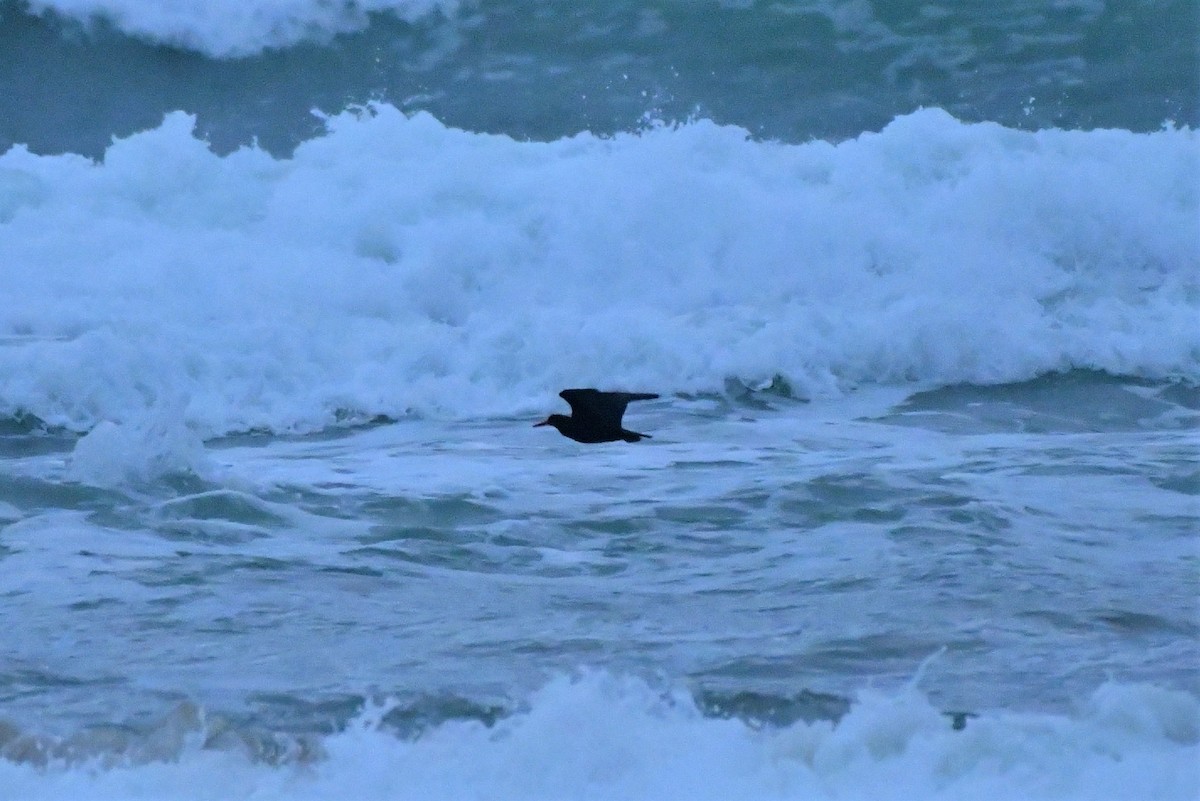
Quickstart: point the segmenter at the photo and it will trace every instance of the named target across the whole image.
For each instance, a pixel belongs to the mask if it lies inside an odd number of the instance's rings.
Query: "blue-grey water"
[[[453,14],[431,13],[410,20],[390,13],[371,13],[363,29],[332,35],[319,32],[288,47],[271,47],[270,4],[263,2],[264,30],[217,20],[207,25],[169,25],[148,14],[144,26],[113,24],[112,15],[79,19],[52,11],[30,15],[28,4],[6,0],[0,10],[0,113],[0,148],[19,141],[40,152],[101,153],[112,137],[155,125],[166,112],[181,109],[197,114],[199,131],[222,151],[256,140],[275,152],[287,152],[322,129],[312,110],[334,114],[349,105],[381,100],[408,111],[427,110],[450,126],[548,140],[582,131],[609,133],[637,128],[648,120],[682,121],[695,116],[741,126],[758,136],[788,141],[855,136],[923,106],[940,107],[967,121],[987,120],[1022,128],[1122,128],[1153,131],[1167,121],[1193,126],[1200,120],[1200,73],[1197,62],[1200,9],[1192,0],[926,3],[891,0],[756,2],[669,0],[665,2],[506,0],[463,2]],[[181,37],[199,49],[171,47]]]
[[[0,2],[0,798],[1200,798],[1200,118],[1195,2],[584,2],[142,3]],[[630,406],[625,424],[653,438],[586,447],[532,424],[564,409],[559,389],[589,385],[661,394]]]

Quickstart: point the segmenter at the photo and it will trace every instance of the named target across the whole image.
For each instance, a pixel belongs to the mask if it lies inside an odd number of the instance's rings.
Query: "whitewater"
[[[574,3],[570,14],[543,0],[257,0],[245,3],[0,0],[0,242],[0,801],[139,799],[1200,799],[1200,161],[1192,3],[1155,0],[1127,8],[1093,2],[906,5],[885,1]],[[629,406],[624,423],[652,439],[585,446],[532,424],[567,409],[559,390],[587,386],[660,395]]]
[[[158,129],[115,142],[99,164],[78,156],[38,157],[17,146],[0,158],[0,250],[9,301],[0,311],[0,410],[78,431],[133,420],[165,404],[181,404],[181,418],[203,438],[253,429],[312,432],[340,420],[412,414],[497,415],[529,411],[566,385],[646,385],[660,392],[716,392],[730,379],[757,388],[781,379],[798,398],[836,394],[866,383],[995,384],[1080,368],[1153,379],[1194,378],[1200,371],[1196,229],[1200,170],[1194,132],[1017,132],[992,124],[963,125],[938,110],[921,111],[849,142],[790,145],[754,141],[742,130],[703,122],[605,138],[586,135],[537,144],[449,129],[423,113],[410,118],[385,105],[329,119],[330,133],[281,160],[250,148],[220,158],[192,135],[189,117],[173,113]]]
[[[670,797],[1189,798],[1197,796],[1196,578],[1197,146],[1193,131],[1020,132],[925,110],[844,143],[774,144],[707,122],[537,143],[452,130],[431,117],[377,105],[327,119],[329,133],[280,160],[252,147],[218,157],[177,113],[156,129],[115,142],[100,162],[12,149],[0,159],[0,248],[5,271],[0,380],[4,419],[4,592],[8,629],[3,797]],[[657,437],[649,448],[587,450],[530,428],[563,385],[650,388],[667,396],[637,413]]]

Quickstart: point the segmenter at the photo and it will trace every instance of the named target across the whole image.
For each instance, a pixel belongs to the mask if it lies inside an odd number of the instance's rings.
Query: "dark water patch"
[[[664,2],[651,5],[619,0],[578,0],[567,13],[549,0],[487,0],[463,5],[451,19],[432,14],[409,24],[388,13],[372,14],[366,30],[238,58],[219,59],[126,36],[102,19],[84,27],[52,13],[34,16],[20,0],[0,2],[0,87],[0,152],[13,142],[29,142],[36,152],[75,151],[98,157],[113,137],[154,126],[168,110],[185,109],[197,114],[199,131],[221,153],[254,141],[281,155],[324,130],[311,109],[330,113],[378,99],[409,111],[426,110],[455,127],[545,141],[586,130],[604,134],[640,128],[649,116],[675,122],[698,116],[743,126],[756,136],[787,141],[854,136],[922,106],[944,108],[964,120],[990,120],[1025,129],[1114,127],[1150,131],[1169,119],[1193,126],[1200,124],[1194,33],[1200,22],[1192,0],[1151,0],[1134,4],[1046,4],[1015,2],[939,6],[935,15],[919,3],[863,2],[850,14],[816,5],[799,13],[793,4]]]
[[[703,470],[713,468],[735,468],[749,466],[752,462],[728,459],[723,460],[720,459],[716,460],[686,460],[674,461],[669,464],[669,469],[685,471],[698,469]]]
[[[773,499],[773,493],[766,490],[743,490],[724,496],[730,501],[735,503],[739,506],[757,510],[767,508]]]
[[[919,639],[899,633],[875,633],[851,638],[832,638],[806,648],[802,658],[806,669],[832,673],[836,675],[875,675],[891,669],[899,676],[910,670],[912,666],[944,646],[944,642]]]
[[[908,524],[889,528],[889,535],[896,540],[922,545],[935,546],[939,549],[944,549],[947,542],[956,540],[958,536],[954,529],[927,525]]]
[[[31,688],[39,690],[67,687],[78,688],[98,688],[116,686],[124,683],[124,679],[113,676],[92,676],[84,677],[68,673],[53,671],[43,668],[9,666],[0,673],[0,685],[6,692],[14,688]]]
[[[178,496],[198,495],[213,490],[218,490],[220,486],[188,469],[186,470],[168,472],[157,478],[157,484],[171,493]]]
[[[1134,516],[1134,522],[1149,532],[1156,532],[1162,535],[1174,535],[1194,539],[1200,531],[1200,509],[1196,509],[1194,513],[1169,515],[1165,514],[1146,514]]]
[[[1066,477],[1095,476],[1140,476],[1144,474],[1144,470],[1134,466],[1106,464],[1089,464],[1080,462],[1080,450],[1046,448],[1042,452],[1047,462],[1057,459],[1058,463],[1028,465],[1021,467],[1018,474],[1026,476]]]
[[[522,537],[514,536],[510,534],[495,534],[487,537],[486,541],[489,545],[500,548],[521,548],[525,549],[536,547],[536,543]]]
[[[209,522],[164,522],[155,526],[155,533],[169,541],[194,545],[222,546],[227,547],[243,545],[270,536],[270,532],[255,526],[217,520]]]
[[[81,484],[46,480],[28,476],[0,475],[0,498],[24,512],[48,510],[96,511],[110,509],[115,506],[128,504],[130,499],[116,491],[93,487]]]
[[[1049,374],[1024,382],[986,386],[962,384],[916,393],[877,421],[886,423],[924,428],[952,434],[1023,433],[1041,434],[1138,431],[1156,427],[1156,421],[1172,409],[1172,404],[1146,395],[1138,390],[1156,386],[1155,382],[1086,370]]]
[[[976,532],[980,531],[992,533],[1009,530],[1012,526],[1012,521],[1007,515],[980,505],[976,505],[947,510],[944,514],[944,518],[949,522],[959,526],[965,526]]]
[[[672,505],[664,504],[655,507],[655,515],[658,519],[672,523],[682,524],[697,530],[711,531],[732,528],[744,523],[749,514],[744,510],[733,506],[711,504],[683,505]]]
[[[340,432],[357,433],[395,424],[400,422],[401,418],[383,414],[375,414],[358,410],[341,408],[334,411],[334,417],[337,425],[309,437],[319,437],[326,433],[335,439]]]
[[[786,406],[793,406],[799,403],[807,403],[808,399],[798,395],[788,380],[780,375],[776,375],[770,381],[751,383],[739,378],[727,378],[724,383],[724,397],[730,404],[756,410],[767,411]]]
[[[672,547],[667,541],[641,534],[630,534],[626,535],[614,536],[607,541],[600,552],[603,557],[610,559],[625,559],[629,557],[641,557],[665,554],[671,551]]]
[[[384,554],[402,551],[412,554],[431,553],[438,551],[461,553],[471,549],[506,554],[514,556],[523,552],[536,553],[535,549],[539,543],[510,532],[489,533],[484,525],[457,524],[453,521],[446,521],[444,525],[403,525],[383,524],[371,526],[366,533],[355,537],[355,541],[366,547],[357,549],[355,553],[374,552]]]
[[[387,713],[383,718],[383,723],[401,737],[408,739],[415,739],[428,730],[450,721],[476,721],[490,728],[499,720],[511,714],[510,710],[501,705],[480,702],[454,695],[426,696],[412,701]]]
[[[709,717],[739,718],[752,727],[786,727],[801,722],[809,724],[820,721],[839,722],[854,705],[849,698],[833,693],[805,689],[793,691],[802,676],[826,673],[825,665],[814,665],[814,660],[835,660],[838,668],[831,675],[877,679],[887,675],[897,679],[910,680],[913,665],[936,651],[931,645],[888,635],[870,635],[853,640],[829,641],[824,648],[801,653],[768,657],[743,657],[693,674],[692,678],[702,687],[694,693],[699,708]],[[961,731],[977,713],[950,709],[942,711],[948,728]],[[747,683],[770,686],[775,689],[742,689]]]
[[[475,548],[450,542],[426,542],[415,544],[411,547],[398,546],[389,548],[374,546],[353,549],[347,552],[347,556],[380,558],[422,567],[434,567],[471,573],[483,573],[504,572],[510,565],[496,562]]]
[[[851,703],[849,699],[836,695],[803,690],[793,695],[773,695],[750,691],[742,691],[730,693],[711,690],[700,690],[695,695],[697,706],[706,717],[726,719],[736,718],[755,728],[767,726],[781,728],[802,722],[810,724],[819,721],[838,722],[850,709]]]
[[[967,435],[1003,432],[1008,426],[985,420],[971,414],[946,411],[936,411],[913,409],[876,418],[877,422],[935,431],[952,435]]]
[[[42,419],[30,413],[19,411],[9,415],[0,417],[0,438],[22,436],[37,433],[46,433],[49,427]]]
[[[263,498],[271,503],[298,508],[311,515],[339,520],[356,520],[360,518],[363,498],[369,496],[356,484],[340,482],[321,482],[310,485],[277,485],[272,489],[264,493]]]
[[[257,692],[247,696],[246,704],[255,719],[271,721],[272,728],[294,734],[314,734],[331,735],[343,730],[349,722],[362,712],[367,700],[364,696],[355,694],[338,694],[311,700],[287,693]]]
[[[268,528],[281,528],[287,526],[289,521],[274,512],[261,500],[251,495],[230,490],[214,490],[175,499],[162,503],[156,511],[160,517],[173,520],[224,521],[248,526]]]
[[[238,752],[249,761],[273,766],[311,763],[325,755],[319,741],[308,735],[291,735],[248,725],[233,718],[207,711],[189,702],[183,702],[167,714],[148,723],[107,723],[88,726],[64,737],[23,730],[0,721],[0,758],[13,763],[41,767],[84,764],[105,769],[176,761],[189,750]]]
[[[198,540],[210,537],[215,541],[227,536],[235,537],[251,525],[216,518],[209,520],[162,514],[163,504],[169,505],[173,501],[159,502],[157,498],[178,494],[188,497],[209,493],[212,484],[198,480],[193,482],[181,477],[182,481],[175,485],[179,491],[163,480],[153,485],[142,485],[133,490],[134,494],[130,496],[110,494],[105,496],[114,498],[113,503],[102,505],[89,512],[86,519],[91,524],[99,528],[127,531],[142,531],[148,528],[187,541],[194,535]]]
[[[863,591],[878,586],[880,580],[876,577],[841,577],[822,579],[811,582],[811,587],[825,594],[832,594]]]
[[[942,523],[941,525],[907,525],[889,529],[887,537],[903,549],[902,553],[909,557],[903,566],[898,565],[896,570],[902,570],[906,580],[961,591],[977,583],[980,571],[993,571],[994,562],[1006,546],[988,531],[974,527],[966,528],[961,524]]]
[[[864,473],[822,475],[802,484],[791,484],[779,493],[776,504],[781,518],[789,524],[805,527],[816,527],[830,523],[844,521],[874,523],[898,522],[908,514],[905,492]]]
[[[604,517],[601,509],[591,509],[586,517],[573,518],[564,523],[568,530],[574,531],[591,532],[619,537],[627,537],[646,531],[649,527],[647,518],[637,517]]]
[[[1200,384],[1195,384],[1183,382],[1176,382],[1168,385],[1158,393],[1158,397],[1165,401],[1193,411],[1200,411]]]
[[[588,575],[609,577],[626,569],[628,565],[619,553],[589,551],[578,554],[553,548],[542,548],[516,538],[476,537],[459,532],[459,541],[441,540],[391,540],[347,551],[347,556],[365,560],[372,566],[385,561],[407,575],[425,575],[419,568],[435,568],[465,573],[521,575],[554,578]],[[394,570],[389,567],[384,575],[393,575]]]
[[[153,568],[129,572],[127,576],[144,587],[158,589],[206,587],[215,571],[208,567],[189,569],[177,567],[157,566]]]
[[[907,513],[903,507],[896,506],[885,508],[862,508],[856,511],[851,515],[850,519],[856,522],[871,523],[884,523],[897,522],[903,519]]]
[[[252,715],[239,717],[270,721],[274,731],[300,737],[316,734],[327,736],[343,731],[356,719],[365,713],[373,717],[376,709],[383,714],[378,718],[381,728],[402,739],[410,740],[417,739],[426,732],[448,722],[475,721],[489,727],[514,711],[507,705],[490,701],[473,699],[451,693],[407,695],[398,698],[366,697],[362,695],[342,694],[311,700],[284,693],[254,693],[247,698],[247,706],[254,711]]]
[[[877,504],[891,501],[902,495],[902,492],[865,473],[852,473],[848,474],[828,474],[816,477],[804,485],[806,492],[820,502],[835,507],[853,508],[868,504]]]
[[[339,694],[312,700],[285,693],[254,693],[247,698],[247,705],[254,714],[235,718],[244,720],[240,725],[249,726],[248,718],[270,721],[272,730],[298,737],[316,734],[327,736],[343,731],[356,719],[366,713],[373,717],[376,709],[383,714],[378,718],[381,728],[402,739],[410,740],[417,739],[426,732],[448,722],[476,721],[488,727],[513,713],[508,705],[485,700],[473,699],[451,693],[439,694],[407,694],[398,699],[348,694]]]
[[[692,677],[707,684],[740,685],[759,683],[777,684],[781,682],[785,682],[794,686],[798,676],[813,675],[809,669],[807,656],[801,652],[767,656],[743,656],[723,662],[693,673]]]
[[[120,574],[145,587],[159,589],[176,589],[197,595],[189,596],[190,600],[216,592],[214,582],[223,577],[238,573],[253,576],[256,582],[279,583],[294,580],[297,568],[304,567],[306,563],[293,559],[286,560],[262,556],[230,556],[223,554],[211,554],[180,550],[171,558],[158,559],[148,566]],[[168,600],[167,606],[172,606],[180,599]]]
[[[1150,482],[1159,488],[1192,496],[1200,495],[1200,469],[1189,473],[1176,473],[1162,477],[1149,477]]]
[[[334,412],[334,423],[314,430],[277,430],[258,427],[240,431],[234,431],[206,440],[205,445],[210,448],[264,448],[280,443],[309,444],[336,442],[366,431],[403,422],[403,418],[342,410]]]
[[[583,636],[556,638],[552,640],[527,640],[513,647],[513,651],[522,655],[545,656],[560,658],[564,654],[569,654],[572,659],[585,663],[603,657],[607,652],[611,644],[601,639]],[[499,648],[501,652],[509,650],[509,644],[501,644]],[[484,647],[496,647],[489,643]]]
[[[147,514],[144,506],[135,502],[128,502],[108,508],[102,508],[88,514],[87,522],[98,528],[129,532],[142,531],[147,528]]]
[[[90,611],[102,609],[115,606],[121,606],[123,602],[117,599],[105,597],[83,601],[78,601],[70,604],[66,607],[72,611],[77,612]]]
[[[185,588],[184,591],[167,596],[160,595],[146,601],[146,606],[155,611],[155,621],[161,629],[171,630],[175,627],[166,616],[172,612],[183,607],[192,602],[211,596],[211,590],[207,588],[199,590]]]
[[[1056,609],[1045,609],[1042,610],[1016,611],[1016,617],[1020,619],[1029,619],[1041,623],[1046,623],[1061,631],[1073,634],[1078,634],[1087,630],[1088,626],[1076,614],[1064,612]]]
[[[336,442],[361,433],[403,422],[405,418],[348,409],[338,409],[333,412],[334,423],[315,430],[254,432],[255,439],[267,438],[268,442],[309,443]]]
[[[452,528],[437,528],[425,526],[402,526],[380,525],[371,527],[368,533],[356,539],[366,545],[382,543],[417,541],[424,541],[438,543],[460,541],[461,535]]]
[[[464,494],[415,499],[394,496],[388,497],[377,496],[361,504],[361,515],[405,528],[435,530],[444,529],[455,529],[465,526],[480,526],[506,518],[500,509],[475,501],[473,496]]]
[[[367,557],[373,559],[385,559],[418,564],[422,563],[418,553],[411,549],[400,547],[388,547],[367,546],[347,550],[344,555],[354,557]]]
[[[347,575],[352,576],[374,578],[384,578],[387,574],[383,571],[378,569],[365,566],[323,566],[318,568],[316,572],[331,574]]]
[[[1200,624],[1185,619],[1169,620],[1156,614],[1126,610],[1111,610],[1097,614],[1095,619],[1104,625],[1118,631],[1130,634],[1145,634],[1168,633],[1193,638],[1200,636]]]
[[[84,676],[53,670],[44,666],[30,666],[13,658],[0,662],[0,705],[15,707],[21,705],[28,707],[32,702],[34,709],[43,710],[38,718],[49,718],[54,710],[46,710],[46,698],[69,696],[87,699],[94,699],[115,691],[126,684],[126,679],[101,673]],[[4,758],[6,754],[4,743],[4,723],[0,720],[0,758]]]
[[[228,570],[240,570],[252,572],[262,572],[283,574],[294,570],[297,566],[297,562],[293,560],[285,560],[261,556],[233,560],[228,563]]]
[[[24,458],[72,451],[80,435],[62,428],[50,426],[35,415],[21,412],[8,416],[0,416],[0,458]]]
[[[940,492],[916,497],[911,501],[909,505],[930,509],[942,509],[961,508],[970,504],[975,503],[979,500],[971,496]]]

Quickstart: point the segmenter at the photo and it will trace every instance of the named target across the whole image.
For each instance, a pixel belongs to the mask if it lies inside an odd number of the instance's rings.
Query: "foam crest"
[[[27,5],[35,13],[50,13],[88,23],[101,18],[125,33],[153,42],[198,51],[217,58],[249,56],[270,48],[283,48],[305,41],[325,41],[340,33],[358,31],[368,26],[370,13],[385,12],[409,22],[437,13],[454,14],[459,0],[282,0],[85,0],[29,0]]]
[[[414,740],[399,739],[381,726],[385,709],[369,710],[314,751],[271,751],[272,758],[253,758],[244,738],[207,736],[176,714],[149,740],[158,751],[139,744],[133,760],[34,765],[0,760],[0,781],[21,799],[84,797],[97,799],[254,797],[268,799],[487,797],[514,799],[558,798],[833,799],[1194,799],[1200,795],[1195,731],[1181,739],[1169,733],[1172,718],[1197,717],[1197,700],[1190,694],[1137,685],[1104,685],[1083,711],[1075,715],[982,713],[959,731],[916,690],[864,693],[839,722],[798,723],[782,728],[755,728],[735,719],[704,718],[686,693],[658,690],[639,680],[597,672],[553,680],[529,700],[528,708],[489,727],[477,722],[445,722]],[[158,754],[169,743],[175,743],[172,755]]]
[[[122,425],[108,421],[101,422],[77,442],[68,462],[66,478],[100,487],[119,487],[132,483],[146,483],[172,474],[185,473],[210,477],[217,471],[200,439],[183,425],[177,413],[160,408],[141,420]]]
[[[416,412],[462,416],[527,412],[563,386],[597,384],[675,392],[720,391],[728,378],[756,387],[780,377],[801,395],[834,395],[865,383],[1001,383],[1079,367],[1151,378],[1200,379],[1199,143],[1193,131],[1020,132],[992,124],[962,124],[937,109],[918,112],[849,142],[793,145],[752,141],[743,130],[703,121],[603,139],[586,134],[545,144],[470,133],[384,107],[328,119],[329,134],[280,161],[252,148],[218,158],[191,134],[192,118],[174,113],[159,128],[114,143],[100,165],[75,156],[39,157],[17,147],[0,158],[0,263],[4,263],[6,303],[0,306],[0,413],[29,412],[50,423],[85,430],[103,420],[126,423],[167,397],[185,397],[184,419],[202,438],[227,431],[313,429],[346,419]]]

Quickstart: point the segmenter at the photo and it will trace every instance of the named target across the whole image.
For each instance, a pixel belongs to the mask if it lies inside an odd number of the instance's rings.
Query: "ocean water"
[[[1191,0],[944,3],[890,0],[408,1],[4,0],[0,23],[0,799],[1200,799],[1200,11]],[[531,424],[566,408],[556,392],[575,385],[660,393],[628,408],[626,425],[653,438],[586,447]]]

